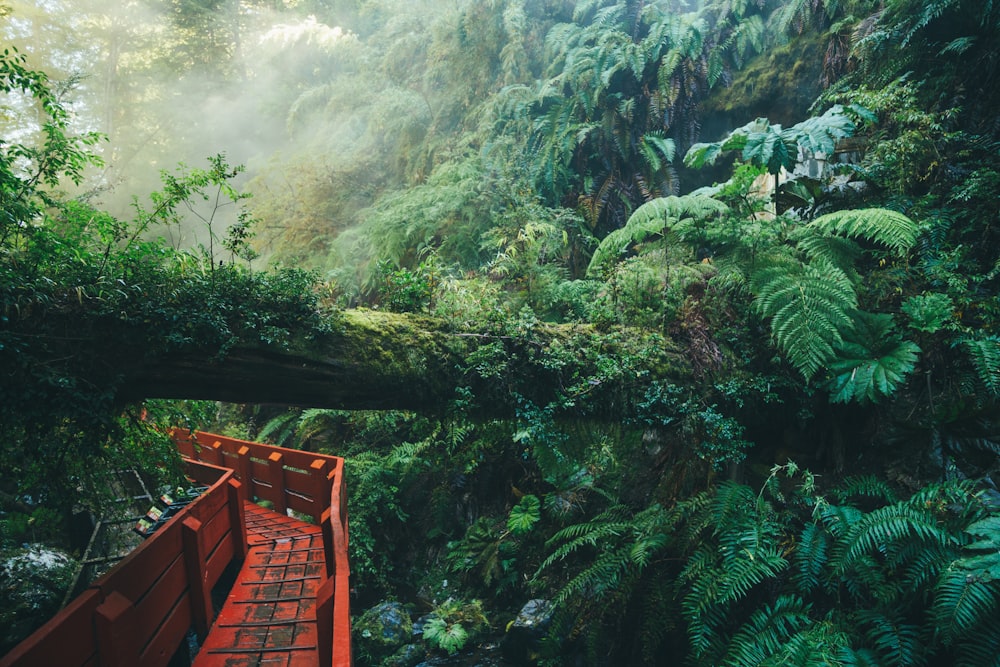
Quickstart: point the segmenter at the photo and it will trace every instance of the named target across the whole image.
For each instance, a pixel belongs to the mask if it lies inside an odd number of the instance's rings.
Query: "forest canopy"
[[[971,0],[409,0],[92,0],[0,0],[0,551],[38,542],[78,553],[69,525],[105,511],[113,470],[132,465],[159,485],[177,480],[178,460],[160,427],[197,426],[347,457],[357,655],[362,664],[401,664],[403,647],[373,643],[366,607],[394,598],[436,618],[416,644],[425,655],[447,655],[497,637],[529,599],[551,601],[547,636],[506,656],[527,664],[993,664],[1000,653],[998,542],[1000,288],[1000,3]]]

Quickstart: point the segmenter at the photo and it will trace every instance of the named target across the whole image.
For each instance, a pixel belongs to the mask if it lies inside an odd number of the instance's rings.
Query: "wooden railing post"
[[[323,538],[324,553],[326,568],[326,573],[329,578],[333,579],[335,568],[335,549],[331,509],[327,508],[322,513],[320,524]]]
[[[283,455],[278,452],[272,452],[268,458],[268,480],[275,497],[271,499],[274,504],[274,511],[283,514],[287,514],[287,502],[285,492],[284,470]]]
[[[319,660],[318,664],[324,666],[333,664],[334,630],[334,604],[336,585],[335,579],[330,576],[317,591],[316,598],[317,647]]]
[[[207,584],[207,571],[205,567],[206,558],[205,549],[201,536],[202,522],[192,517],[187,517],[182,524],[182,545],[192,608],[192,618],[194,627],[199,638],[203,640],[207,635],[213,612],[210,589]]]
[[[241,498],[245,501],[251,501],[254,494],[252,474],[251,451],[248,446],[244,445],[237,450],[237,464],[235,469],[236,475],[243,485],[242,494]]]
[[[243,485],[235,479],[230,479],[228,483],[228,504],[235,558],[241,561],[245,559],[248,552],[248,542],[245,518],[245,509],[243,499]]]
[[[310,480],[312,485],[311,494],[313,501],[314,508],[312,516],[316,523],[321,523],[324,507],[330,497],[330,488],[326,473],[327,465],[327,461],[320,459],[314,459],[310,466]]]
[[[221,467],[225,467],[223,454],[222,443],[217,440],[211,446],[212,455],[207,458],[212,459],[208,462]]]
[[[137,643],[137,616],[133,604],[123,595],[117,591],[112,591],[95,611],[94,626],[97,637],[100,667],[127,667],[139,664],[139,647]]]

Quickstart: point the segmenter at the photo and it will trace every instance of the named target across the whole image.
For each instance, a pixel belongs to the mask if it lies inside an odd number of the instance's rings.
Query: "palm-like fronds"
[[[671,196],[654,199],[636,209],[623,227],[608,234],[602,241],[595,251],[587,271],[590,277],[599,277],[612,262],[617,260],[631,248],[655,236],[665,237],[671,228],[680,222],[689,220],[705,223],[724,214],[728,209],[726,205],[710,197],[702,195],[688,195],[681,197]]]
[[[782,266],[762,268],[752,277],[752,288],[756,294],[755,307],[763,316],[771,318],[772,333],[777,345],[807,380],[836,357],[835,347],[843,343],[842,332],[850,330],[857,305],[857,297],[850,280],[840,269],[826,262],[815,262],[790,270]]]
[[[904,254],[915,245],[919,231],[917,224],[906,215],[887,209],[849,209],[820,216],[810,223],[810,227],[822,232],[842,235],[852,238],[859,238],[884,245],[900,255]]]

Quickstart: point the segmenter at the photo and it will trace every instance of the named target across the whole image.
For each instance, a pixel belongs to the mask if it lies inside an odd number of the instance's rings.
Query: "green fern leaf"
[[[855,496],[861,496],[881,500],[887,503],[894,503],[898,500],[895,493],[888,483],[872,475],[863,475],[861,476],[850,476],[844,479],[833,491],[834,495],[842,502]]]
[[[932,618],[945,643],[950,644],[959,642],[971,631],[978,626],[995,620],[1000,607],[997,587],[972,576],[963,568],[954,567],[946,570],[937,584],[932,610]]]
[[[808,594],[820,584],[822,575],[828,561],[829,546],[829,539],[825,532],[818,524],[811,522],[806,525],[800,536],[793,563],[794,570],[790,578],[797,587],[798,591],[804,594]]]
[[[915,664],[921,643],[919,627],[905,622],[898,610],[863,610],[858,613],[858,618],[866,627],[866,637],[874,646],[883,664],[904,667]]]
[[[975,338],[966,338],[961,341],[968,352],[978,375],[979,380],[989,393],[995,396],[1000,396],[1000,336],[983,336]]]
[[[786,644],[790,636],[810,625],[809,606],[796,596],[779,596],[772,605],[765,605],[752,613],[747,621],[731,638],[727,652],[722,664],[728,667],[749,667],[759,665],[767,659],[779,653]]]
[[[772,333],[778,347],[802,375],[808,380],[821,368],[835,358],[835,347],[842,342],[842,331],[849,330],[853,322],[851,315],[856,308],[857,298],[852,284],[843,271],[824,261],[797,267],[771,267],[759,270],[752,277],[752,287],[757,296],[754,305],[761,314],[771,318]]]
[[[864,515],[850,527],[835,547],[834,565],[838,572],[859,571],[857,559],[875,552],[882,552],[890,545],[903,540],[917,539],[932,544],[945,545],[954,544],[955,538],[942,528],[935,516],[925,511],[904,503],[898,503],[874,510]]]
[[[588,277],[599,277],[611,263],[616,261],[632,247],[656,236],[664,236],[674,225],[683,220],[692,219],[707,221],[720,216],[729,210],[726,205],[710,197],[702,195],[688,195],[683,197],[671,196],[654,199],[642,205],[633,212],[623,228],[613,231],[606,236],[595,251],[587,270]]]
[[[859,238],[884,245],[901,255],[906,253],[915,245],[919,231],[917,224],[905,215],[888,209],[854,209],[835,212],[818,217],[811,222],[810,226],[824,233],[839,234],[852,238]]]

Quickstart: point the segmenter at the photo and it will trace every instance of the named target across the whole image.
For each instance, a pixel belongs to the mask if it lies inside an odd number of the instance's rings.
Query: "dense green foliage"
[[[660,0],[569,0],[128,2],[129,19],[105,21],[95,3],[9,1],[0,13],[4,36],[21,47],[0,57],[0,401],[2,546],[59,541],[74,504],[100,505],[103,470],[127,459],[169,476],[176,462],[151,425],[206,420],[245,436],[347,456],[355,611],[397,597],[424,618],[421,651],[444,656],[466,650],[489,632],[499,637],[525,600],[543,597],[556,605],[548,636],[523,656],[537,664],[848,665],[989,665],[1000,655],[996,485],[1000,447],[1000,234],[996,206],[1000,185],[1000,3],[969,0]],[[436,414],[165,404],[123,405],[118,396],[122,367],[194,352],[221,358],[233,347],[307,345],[331,326],[330,303],[433,316],[452,332],[483,341],[456,371],[463,381]],[[363,641],[362,662],[403,664]],[[479,419],[489,404],[512,405],[509,419]],[[548,324],[587,324],[555,338],[539,335]]]

